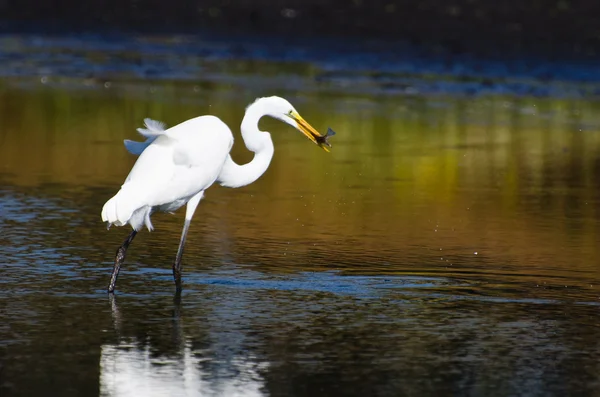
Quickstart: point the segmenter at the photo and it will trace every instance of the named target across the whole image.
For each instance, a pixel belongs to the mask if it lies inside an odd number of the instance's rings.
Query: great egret
[[[173,273],[177,291],[181,292],[181,263],[186,237],[193,214],[205,191],[216,181],[226,187],[240,187],[254,182],[267,170],[274,152],[274,147],[269,133],[259,130],[258,123],[263,116],[269,116],[282,121],[299,130],[312,141],[327,151],[327,137],[333,134],[331,130],[323,136],[301,117],[292,105],[283,98],[273,96],[258,99],[247,107],[241,126],[242,137],[247,148],[256,154],[251,162],[244,165],[235,164],[229,153],[235,140],[229,127],[218,118],[210,115],[193,118],[168,129],[162,123],[148,119],[144,120],[146,128],[137,129],[146,138],[145,142],[124,141],[126,148],[131,154],[140,155],[118,193],[106,202],[102,210],[102,220],[110,225],[124,226],[128,224],[134,229],[117,251],[108,292],[114,292],[116,281],[128,247],[140,229],[145,225],[151,232],[153,228],[150,217],[156,211],[173,212],[187,203],[184,225],[173,268]]]

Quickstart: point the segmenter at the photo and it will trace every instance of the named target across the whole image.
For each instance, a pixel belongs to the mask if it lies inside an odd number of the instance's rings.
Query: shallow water
[[[595,395],[600,393],[600,268],[598,243],[600,232],[600,104],[589,99],[490,95],[471,98],[452,95],[365,95],[343,85],[327,90],[303,90],[280,82],[275,67],[261,79],[271,84],[267,91],[245,81],[255,75],[246,69],[201,84],[165,75],[154,81],[118,74],[109,80],[59,79],[45,72],[0,80],[0,385],[3,395],[101,395],[105,396],[198,395],[300,396],[307,395]],[[261,128],[271,131],[277,149],[270,170],[254,184],[240,189],[211,188],[195,214],[184,257],[184,293],[176,300],[170,271],[183,222],[183,213],[154,215],[155,233],[142,232],[131,246],[113,298],[105,294],[115,250],[128,233],[124,227],[107,230],[100,220],[101,205],[115,193],[135,160],[122,146],[122,139],[134,139],[144,116],[174,124],[199,114],[212,113],[226,120],[236,134],[245,106],[257,96],[274,93],[287,97],[310,123],[323,132],[330,126],[338,132],[329,155],[276,121],[262,121]],[[233,154],[238,163],[251,160],[238,137]],[[311,71],[291,66],[300,79],[311,79]]]

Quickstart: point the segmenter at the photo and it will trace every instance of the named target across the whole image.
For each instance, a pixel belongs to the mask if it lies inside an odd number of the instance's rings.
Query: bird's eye
[[[288,116],[292,116],[293,114],[293,110],[291,110],[288,112]]]

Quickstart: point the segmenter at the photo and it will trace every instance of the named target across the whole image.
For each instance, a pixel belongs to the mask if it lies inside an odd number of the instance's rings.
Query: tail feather
[[[102,221],[107,223],[109,228],[113,223],[114,225],[118,221],[116,213],[116,196],[108,200],[103,207],[101,215],[102,217]]]
[[[135,230],[139,230],[145,223],[151,231],[152,226],[149,220],[149,215],[145,216],[146,211],[150,212],[150,207],[139,204],[135,194],[135,190],[123,187],[118,193],[106,202],[102,210],[102,220],[110,225],[123,226],[129,223]]]

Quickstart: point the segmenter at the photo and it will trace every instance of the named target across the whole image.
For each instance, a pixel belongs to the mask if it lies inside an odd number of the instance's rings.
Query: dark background
[[[51,1],[29,0],[0,0],[0,32],[72,33],[77,32],[109,34],[114,33],[133,33],[146,34],[157,33],[263,35],[275,35],[285,40],[329,36],[363,41],[369,39],[401,41],[428,51],[455,54],[484,55],[490,57],[505,57],[537,54],[549,58],[597,60],[600,49],[600,1],[453,0],[398,0],[378,1],[356,0],[187,0],[172,1],[158,0],[59,0]]]

